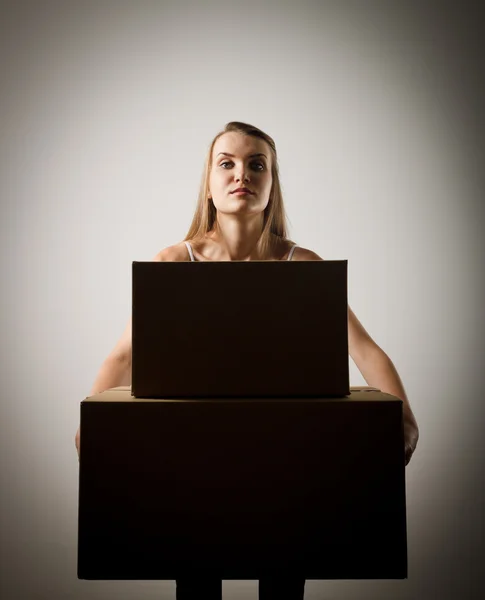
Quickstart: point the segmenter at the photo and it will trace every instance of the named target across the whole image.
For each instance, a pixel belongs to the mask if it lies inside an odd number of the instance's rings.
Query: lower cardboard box
[[[398,579],[407,577],[406,511],[402,400],[371,388],[352,388],[349,396],[336,398],[159,400],[133,398],[130,387],[117,387],[81,401],[81,441],[79,495],[78,572],[79,579],[174,579],[190,576],[212,576],[224,579],[252,579],[289,574],[309,579]]]

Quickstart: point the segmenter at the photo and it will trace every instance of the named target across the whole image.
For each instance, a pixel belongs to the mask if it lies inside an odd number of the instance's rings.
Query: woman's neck
[[[259,254],[258,243],[261,237],[263,228],[263,222],[262,215],[257,215],[250,218],[242,219],[233,215],[226,215],[218,213],[214,230],[207,235],[213,242],[209,251],[211,255],[209,259],[220,261],[238,261],[261,260],[262,258]]]

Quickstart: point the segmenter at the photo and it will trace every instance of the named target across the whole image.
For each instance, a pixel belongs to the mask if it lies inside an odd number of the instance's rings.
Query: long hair
[[[210,144],[205,163],[195,212],[192,222],[184,240],[195,240],[203,238],[206,234],[214,230],[217,225],[217,212],[213,202],[209,195],[209,178],[212,162],[212,154],[214,145],[218,138],[228,132],[237,132],[264,140],[269,146],[272,158],[271,162],[272,184],[268,204],[264,210],[262,234],[258,242],[258,247],[260,255],[265,257],[277,238],[290,241],[287,236],[288,227],[280,183],[275,142],[270,136],[254,126],[241,122],[233,121],[226,124],[223,130],[216,135]]]

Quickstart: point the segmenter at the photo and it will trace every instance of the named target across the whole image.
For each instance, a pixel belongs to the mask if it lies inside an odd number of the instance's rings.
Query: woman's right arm
[[[132,334],[132,320],[131,316],[122,335],[113,349],[103,363],[98,373],[90,393],[90,397],[111,388],[126,385],[131,385]],[[152,260],[155,262],[170,261],[183,262],[188,260],[187,255],[187,250],[183,242],[166,248],[158,253]],[[80,426],[75,434],[75,444],[79,457],[80,449]]]
[[[102,364],[89,395],[92,396],[111,388],[131,384],[131,317],[123,334],[113,350]],[[75,434],[75,443],[79,458],[80,448],[80,426]]]

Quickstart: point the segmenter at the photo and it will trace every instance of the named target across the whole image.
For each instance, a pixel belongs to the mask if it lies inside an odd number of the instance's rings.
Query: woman
[[[153,261],[217,261],[280,260],[306,261],[322,260],[315,252],[296,245],[287,238],[286,220],[278,172],[276,148],[273,139],[257,128],[241,122],[231,122],[213,139],[208,152],[195,215],[185,240],[158,253]],[[418,427],[399,376],[391,360],[369,335],[349,307],[348,314],[349,353],[368,384],[403,400],[406,464],[408,464],[418,441]],[[90,395],[121,385],[131,385],[131,319],[122,336],[102,365]],[[305,581],[290,579],[260,580],[260,598],[275,598],[279,600],[303,598]],[[204,582],[177,581],[177,599],[221,597],[221,580]],[[80,450],[80,429],[76,434],[76,448]]]

